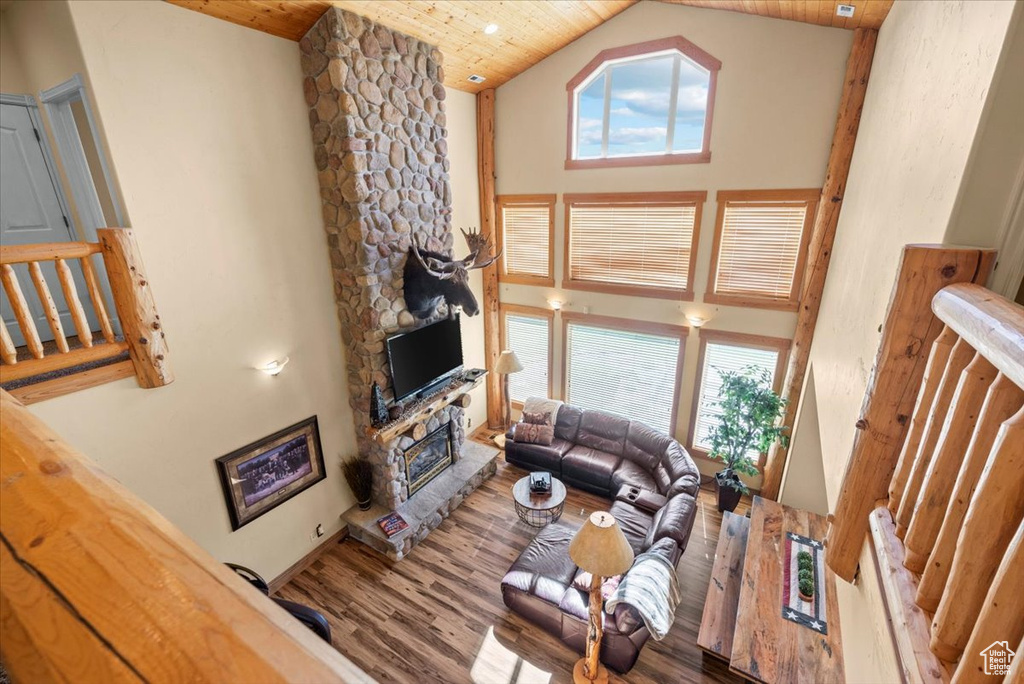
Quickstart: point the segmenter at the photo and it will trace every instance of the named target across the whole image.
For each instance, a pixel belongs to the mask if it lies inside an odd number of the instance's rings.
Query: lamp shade
[[[577,566],[586,572],[603,577],[610,577],[624,573],[632,566],[634,554],[615,518],[609,512],[593,512],[575,536],[569,546],[569,556]]]
[[[495,372],[499,374],[509,374],[522,371],[523,367],[521,363],[514,352],[510,350],[503,350],[500,355],[495,366]]]

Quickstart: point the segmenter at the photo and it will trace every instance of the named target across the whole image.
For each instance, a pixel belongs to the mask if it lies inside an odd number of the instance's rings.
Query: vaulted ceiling
[[[445,55],[445,85],[468,93],[497,87],[639,1],[637,0],[208,0],[166,0],[170,3],[297,42],[332,4],[438,46]],[[853,19],[836,16],[838,0],[664,0],[678,4],[746,13],[842,28],[878,28],[895,0],[842,0],[856,8]],[[469,75],[484,76],[484,83],[469,82]],[[483,29],[493,23],[498,29],[487,35]]]

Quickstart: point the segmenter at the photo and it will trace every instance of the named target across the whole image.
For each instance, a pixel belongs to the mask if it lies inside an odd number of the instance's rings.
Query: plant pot
[[[719,512],[731,512],[735,510],[742,496],[742,492],[739,486],[739,479],[735,472],[728,470],[724,470],[716,473],[715,477],[717,486],[717,504]],[[737,486],[732,486],[729,482],[734,482]]]
[[[368,497],[366,500],[362,500],[357,502],[358,503],[358,507],[361,511],[365,511],[370,509],[372,505],[372,498]]]
[[[800,599],[803,601],[808,602],[812,602],[813,600],[813,595],[809,596],[798,590],[798,594]]]

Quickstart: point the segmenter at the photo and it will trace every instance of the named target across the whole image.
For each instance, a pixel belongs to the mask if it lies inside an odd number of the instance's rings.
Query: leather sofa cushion
[[[635,555],[641,553],[647,546],[646,540],[653,524],[653,515],[628,503],[620,501],[615,501],[608,510],[618,523]]]
[[[649,473],[636,463],[625,458],[621,462],[612,475],[611,484],[611,491],[616,492],[624,485],[631,485],[654,492],[658,491],[657,485]]]
[[[582,410],[575,407],[564,404],[559,408],[555,425],[555,434],[556,438],[575,443],[582,415]]]
[[[561,600],[566,588],[570,586],[577,569],[567,553],[568,546],[576,531],[571,527],[555,522],[544,527],[513,564],[502,580],[502,585],[531,594],[557,606]]]
[[[681,493],[669,499],[667,504],[655,514],[652,525],[648,532],[643,548],[649,548],[659,541],[666,538],[671,539],[681,548],[685,548],[692,528],[696,507],[695,498],[687,494]]]
[[[588,410],[583,413],[578,434],[575,443],[618,456],[623,454],[625,438],[629,428],[630,421],[623,417],[594,410]]]
[[[653,472],[672,442],[672,438],[637,421],[631,421],[627,432],[623,454],[625,458],[641,467],[648,473]]]
[[[682,446],[673,441],[662,455],[653,475],[659,489],[659,493],[671,497],[679,493],[685,493],[695,496],[699,488],[700,476],[695,464]]]
[[[558,478],[561,474],[561,459],[574,445],[567,441],[555,438],[549,446],[510,441],[506,440],[506,461],[530,470],[542,470],[550,472]]]
[[[564,455],[561,462],[562,476],[568,483],[592,491],[607,495],[610,490],[611,477],[622,460],[621,456],[615,455],[577,444]]]

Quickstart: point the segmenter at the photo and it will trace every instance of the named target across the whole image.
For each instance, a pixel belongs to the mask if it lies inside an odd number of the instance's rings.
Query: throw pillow
[[[589,593],[592,581],[592,577],[591,573],[578,570],[573,582],[573,587],[581,591]],[[605,578],[602,584],[601,594],[603,600],[608,600],[617,588],[622,578],[621,574],[613,577]]]
[[[551,445],[554,439],[554,430],[553,426],[520,422],[515,425],[514,440],[518,442],[547,446]]]
[[[522,415],[522,422],[531,424],[542,425],[551,425],[551,417],[550,413],[544,412],[526,412],[524,411]]]

